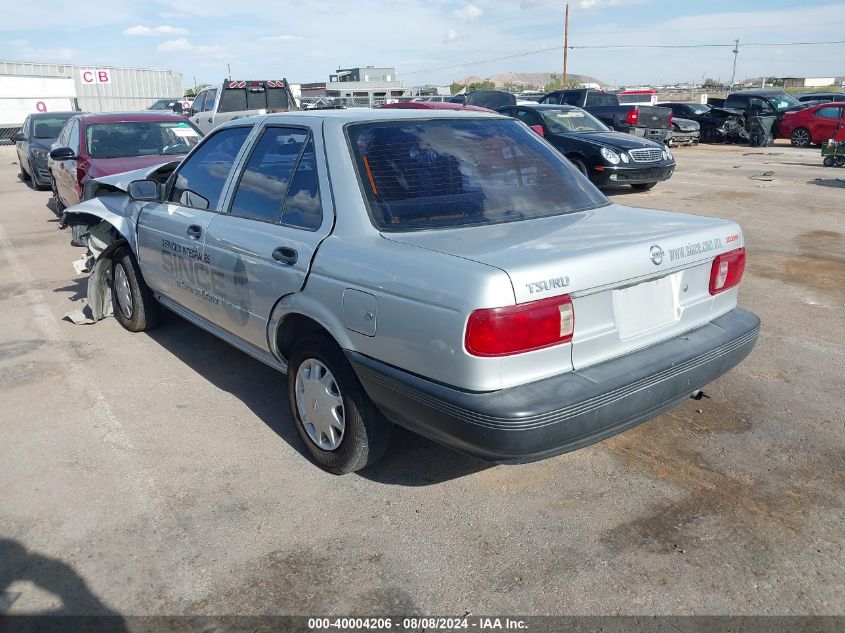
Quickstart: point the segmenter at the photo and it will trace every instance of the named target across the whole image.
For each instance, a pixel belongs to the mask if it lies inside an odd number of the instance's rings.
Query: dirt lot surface
[[[612,192],[615,202],[731,218],[743,224],[750,258],[739,301],[763,319],[759,345],[742,365],[707,388],[708,399],[687,402],[673,411],[593,447],[525,466],[491,466],[398,431],[389,457],[364,473],[335,478],[309,464],[289,419],[282,376],[177,317],[148,334],[130,335],[111,318],[94,326],[77,326],[61,319],[85,293],[85,279],[75,276],[70,262],[81,256],[48,209],[49,192],[33,190],[19,180],[11,148],[0,149],[0,390],[0,609],[13,613],[44,612],[148,614],[384,613],[655,614],[842,614],[845,591],[845,427],[845,169],[823,168],[817,150],[799,150],[780,144],[773,147],[704,146],[676,151],[679,167],[673,178],[647,193]]]

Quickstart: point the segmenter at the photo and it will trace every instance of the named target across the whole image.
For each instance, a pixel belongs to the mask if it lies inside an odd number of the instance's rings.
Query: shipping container
[[[182,75],[171,70],[161,69],[132,68],[88,65],[55,64],[0,61],[0,76],[5,75],[39,77],[61,77],[73,79],[76,93],[77,105],[80,110],[89,112],[134,111],[147,109],[155,100],[166,98],[180,98],[183,94]]]

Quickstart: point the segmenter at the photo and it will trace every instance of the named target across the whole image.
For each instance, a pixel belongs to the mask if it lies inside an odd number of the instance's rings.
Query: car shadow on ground
[[[164,310],[162,324],[147,333],[149,337],[218,388],[235,396],[275,433],[301,455],[309,456],[297,433],[289,411],[284,375],[174,314]],[[356,473],[365,478],[379,483],[410,486],[424,486],[454,479],[488,468],[491,464],[461,454],[401,428],[395,426],[390,447],[385,456],[377,463]]]
[[[81,300],[87,298],[88,286],[88,277],[80,277],[70,281],[69,285],[53,289],[53,292],[58,293],[73,293],[67,296],[67,299],[72,302],[76,302]]]
[[[15,629],[15,617],[7,613],[21,596],[21,592],[10,589],[14,583],[29,583],[61,600],[61,606],[44,611],[26,614],[26,624],[38,624],[25,630],[53,630],[51,623],[39,619],[48,616],[97,616],[94,630],[106,632],[127,631],[123,618],[103,604],[88,587],[84,579],[71,567],[63,562],[28,550],[17,541],[0,537],[0,614],[4,614],[5,623],[10,626],[9,630]],[[32,616],[37,616],[40,621],[34,622]],[[78,629],[67,622],[69,628]],[[52,624],[59,623],[55,619]]]
[[[845,169],[841,169],[842,178],[817,178],[806,182],[809,184],[828,187],[839,188],[845,188]]]

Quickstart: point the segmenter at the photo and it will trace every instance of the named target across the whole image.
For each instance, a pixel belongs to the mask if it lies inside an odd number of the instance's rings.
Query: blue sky
[[[561,49],[511,59],[454,67],[461,64],[562,45],[563,1],[554,0],[301,0],[143,0],[75,0],[70,4],[48,0],[38,3],[36,10],[21,1],[5,7],[0,30],[0,60],[169,68],[183,73],[186,87],[194,82],[220,82],[229,63],[234,77],[265,78],[284,76],[294,82],[323,81],[337,67],[362,65],[394,66],[405,85],[444,83],[470,75],[481,76],[510,71],[558,71],[563,66]],[[570,2],[570,45],[581,46],[647,44],[731,44],[735,38],[751,43],[845,40],[845,2],[709,0],[705,2],[650,0],[574,0]],[[728,47],[693,49],[587,49],[570,51],[569,72],[591,75],[613,84],[673,83],[710,77],[730,79],[733,55]],[[845,44],[825,46],[740,48],[736,78],[759,76],[845,76]]]

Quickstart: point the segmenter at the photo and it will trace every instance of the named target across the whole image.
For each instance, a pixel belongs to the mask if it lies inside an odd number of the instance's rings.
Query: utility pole
[[[735,47],[733,50],[734,57],[733,66],[732,77],[730,87],[731,91],[734,85],[735,79],[736,67],[737,57],[739,50],[739,39],[735,39]]]
[[[227,63],[227,79],[231,79],[231,72],[229,63]]]
[[[568,1],[565,6],[564,52],[563,63],[563,67],[562,88],[566,89],[568,85],[568,25],[569,5]]]

